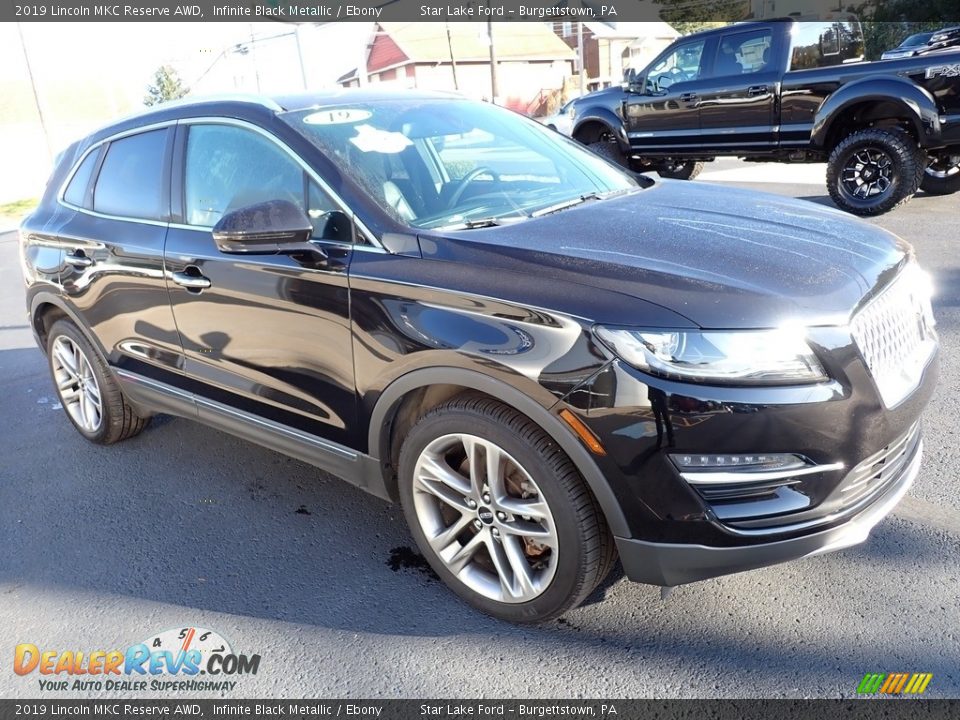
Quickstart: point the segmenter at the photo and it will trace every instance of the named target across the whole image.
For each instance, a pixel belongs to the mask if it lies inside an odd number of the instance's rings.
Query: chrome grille
[[[929,280],[916,265],[911,264],[885,289],[858,312],[851,321],[851,333],[876,384],[884,404],[889,408],[895,406],[916,388],[926,365],[935,350],[937,342],[930,300]]]

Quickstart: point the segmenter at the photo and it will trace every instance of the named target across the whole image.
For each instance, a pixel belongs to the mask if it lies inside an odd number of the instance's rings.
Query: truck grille
[[[851,333],[876,384],[882,400],[887,408],[895,407],[916,388],[920,381],[923,371],[937,346],[937,337],[934,328],[935,323],[930,302],[929,280],[916,265],[910,263],[891,284],[856,313],[851,322]]]

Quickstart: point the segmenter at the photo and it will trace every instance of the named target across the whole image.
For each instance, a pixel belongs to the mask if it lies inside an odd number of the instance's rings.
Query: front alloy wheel
[[[554,519],[548,504],[530,474],[502,448],[492,442],[473,435],[459,433],[442,436],[431,442],[421,453],[414,470],[414,506],[419,524],[430,546],[449,571],[474,592],[492,600],[505,603],[525,602],[538,597],[550,584],[556,572],[558,546]]]
[[[506,405],[488,397],[464,394],[426,412],[407,433],[400,448],[398,474],[400,498],[408,525],[419,548],[435,572],[458,595],[473,606],[497,618],[515,622],[540,622],[556,617],[583,601],[606,576],[615,559],[615,545],[599,506],[570,459],[538,425]]]

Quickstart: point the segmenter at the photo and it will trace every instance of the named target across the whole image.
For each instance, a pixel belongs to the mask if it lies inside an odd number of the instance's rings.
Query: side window
[[[769,69],[772,61],[772,30],[767,29],[750,32],[723,36],[719,45],[712,73],[713,77],[721,77],[756,73]]]
[[[63,198],[65,202],[78,207],[88,207],[86,194],[94,168],[100,153],[98,149],[89,152],[75,172],[71,180],[64,193]]]
[[[862,60],[864,53],[864,39],[862,29],[858,21],[844,21],[834,23],[812,22],[795,22],[792,34],[792,42],[790,70],[802,70],[823,67]]]
[[[675,83],[695,80],[701,77],[702,58],[706,40],[680,45],[660,60],[656,62],[647,75],[647,91],[654,93],[665,91]]]
[[[162,201],[163,197],[162,184],[163,169],[167,135],[167,128],[130,136],[110,142],[95,186],[93,208],[97,212],[125,217],[144,219],[159,219],[163,217]]]
[[[289,200],[304,209],[314,226],[314,237],[318,239],[348,239],[349,229],[340,227],[341,223],[329,223],[328,213],[338,209],[333,200],[316,185],[290,155],[269,139],[253,131],[235,126],[214,124],[202,125],[190,125],[187,141],[184,184],[184,207],[186,224],[207,227],[214,226],[225,213],[251,205],[272,200]]]

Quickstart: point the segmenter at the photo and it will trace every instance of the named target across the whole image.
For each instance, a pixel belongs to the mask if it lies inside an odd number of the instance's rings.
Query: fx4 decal
[[[925,75],[926,80],[939,77],[960,77],[960,63],[956,64],[934,66],[927,68]]]

